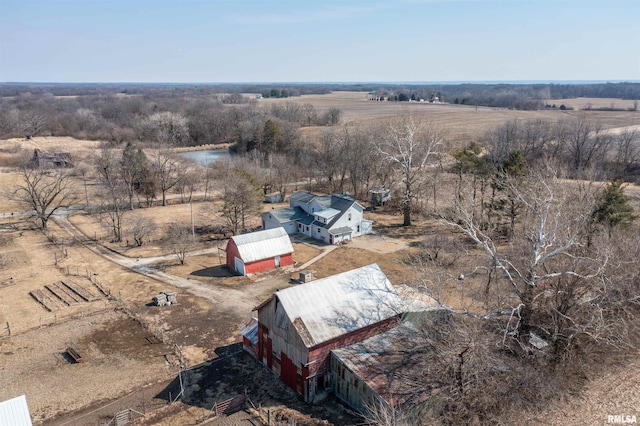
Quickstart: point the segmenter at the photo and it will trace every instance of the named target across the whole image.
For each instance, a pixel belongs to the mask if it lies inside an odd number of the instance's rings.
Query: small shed
[[[273,192],[275,193],[270,193],[265,195],[264,198],[265,203],[279,203],[284,201],[284,197],[282,193],[278,192]]]
[[[287,232],[281,227],[260,231],[232,237],[227,244],[226,253],[226,265],[240,274],[245,275],[275,269],[284,266],[288,266],[293,264],[292,254],[294,250]]]
[[[379,186],[368,190],[371,195],[371,205],[374,206],[383,205],[391,199],[391,191],[383,186]]]

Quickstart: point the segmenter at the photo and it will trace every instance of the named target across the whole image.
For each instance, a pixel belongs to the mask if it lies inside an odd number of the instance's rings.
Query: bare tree
[[[236,171],[228,175],[226,179],[222,182],[222,199],[223,201],[222,214],[233,231],[234,235],[246,229],[246,223],[249,218],[258,214],[260,210],[262,196],[260,187],[252,182],[252,177],[245,172],[240,171]]]
[[[155,178],[162,195],[162,206],[166,206],[166,197],[167,191],[174,187],[180,182],[181,176],[179,172],[181,169],[181,165],[172,152],[167,149],[156,149],[149,160],[151,170]]]
[[[26,166],[22,169],[21,176],[21,180],[14,191],[8,193],[9,198],[17,201],[23,206],[33,211],[42,229],[46,229],[49,218],[57,211],[78,202],[79,197],[75,187],[71,173],[66,170],[55,169],[49,170],[42,168],[30,168]]]
[[[98,210],[100,217],[108,226],[113,236],[112,242],[120,242],[122,238],[123,217],[129,208],[128,203],[129,199],[126,185],[120,174],[121,169],[119,161],[114,154],[113,150],[104,147],[101,151],[99,155],[95,157],[95,168],[99,181],[98,197],[99,203]]]
[[[487,283],[487,295],[491,286],[495,286],[494,298],[485,307],[489,312],[474,316],[484,318],[503,316],[508,318],[505,330],[505,337],[511,335],[525,342],[533,332],[542,334],[560,350],[570,345],[573,339],[582,334],[596,334],[599,305],[592,300],[588,306],[583,301],[596,296],[609,255],[604,246],[598,246],[595,252],[585,250],[585,232],[593,211],[595,190],[589,186],[579,185],[562,185],[554,171],[547,170],[534,174],[525,185],[512,185],[512,191],[522,205],[524,210],[518,231],[512,235],[510,244],[502,244],[482,229],[467,206],[467,200],[463,199],[447,219],[447,223],[461,231],[484,252],[487,262],[483,267],[498,272],[499,276]]]
[[[169,226],[166,234],[165,239],[173,252],[179,260],[180,264],[184,264],[188,253],[193,247],[195,243],[193,237],[190,226],[183,225],[173,221]]]
[[[156,231],[157,227],[155,223],[151,220],[147,218],[143,217],[138,217],[131,223],[129,231],[131,232],[135,245],[139,247],[143,245],[146,240]]]
[[[443,135],[440,129],[431,124],[423,124],[417,116],[405,115],[390,123],[385,126],[385,134],[378,142],[376,147],[384,162],[393,167],[399,168],[401,182],[403,187],[402,209],[404,218],[403,226],[411,226],[412,201],[416,196],[415,192],[418,186],[425,181],[425,169],[429,166],[437,164],[437,150],[443,141]]]
[[[594,165],[596,160],[601,162],[605,159],[605,155],[610,144],[611,137],[603,132],[600,124],[589,121],[583,118],[579,118],[569,123],[565,150],[573,170],[580,172],[586,170]]]
[[[618,168],[618,173],[622,175],[627,173],[637,164],[640,159],[640,133],[635,129],[625,128],[622,132],[613,138],[613,142],[615,149],[615,161]]]
[[[159,112],[150,116],[143,124],[143,134],[146,139],[158,142],[166,146],[181,146],[189,140],[189,133],[188,122],[186,118],[180,114],[169,112]]]

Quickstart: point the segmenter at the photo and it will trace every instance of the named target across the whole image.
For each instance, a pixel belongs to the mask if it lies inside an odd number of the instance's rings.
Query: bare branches
[[[416,190],[427,179],[424,170],[430,163],[437,164],[437,151],[443,140],[443,131],[430,124],[424,125],[416,116],[408,115],[401,117],[395,121],[388,124],[385,128],[385,134],[378,142],[376,148],[384,161],[388,164],[399,169],[403,187],[403,197],[402,204],[404,219],[403,226],[411,226],[411,204],[416,195]]]
[[[32,168],[24,167],[21,173],[22,180],[13,192],[9,194],[9,197],[20,202],[24,206],[34,211],[36,217],[39,222],[42,229],[46,229],[49,218],[58,210],[69,206],[77,202],[79,197],[74,184],[70,173],[65,170],[47,170],[43,168]]]

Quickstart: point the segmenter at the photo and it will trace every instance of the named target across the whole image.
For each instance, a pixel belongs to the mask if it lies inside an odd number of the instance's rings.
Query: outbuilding
[[[294,250],[288,234],[282,227],[235,236],[230,239],[227,245],[226,254],[226,263],[228,267],[243,275],[261,272],[274,269],[279,267],[292,265],[293,261],[292,256]]]
[[[377,264],[367,266],[278,291],[256,308],[258,312],[257,349],[257,358],[278,375],[284,383],[304,397],[305,401],[310,402],[330,388],[329,360],[331,350],[355,343],[388,330],[398,323],[405,304]]]

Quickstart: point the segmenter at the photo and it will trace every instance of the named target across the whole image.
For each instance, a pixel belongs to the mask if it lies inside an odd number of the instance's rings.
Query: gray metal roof
[[[248,263],[294,252],[289,236],[286,231],[281,227],[231,237],[238,248],[239,253],[243,261]]]
[[[342,212],[339,210],[331,208],[329,208],[314,213],[315,216],[326,219],[330,219]]]
[[[291,194],[290,198],[290,202],[301,202],[306,203],[317,197],[316,195],[305,191],[299,191],[292,194]]]
[[[403,311],[403,301],[377,264],[372,264],[367,266],[279,291],[275,295],[280,301],[287,316],[302,338],[307,347],[312,347],[328,340],[393,317]]]
[[[317,196],[315,197],[315,201],[324,209],[326,209],[332,207],[332,196],[330,195],[326,195],[324,196]]]
[[[349,234],[353,232],[352,228],[348,227],[338,227],[340,228],[330,229],[328,232],[333,235],[340,235]]]
[[[304,224],[308,225],[313,222],[313,216],[308,214],[303,210],[299,207],[292,208],[288,207],[289,208],[275,209],[268,211],[278,222],[282,224],[293,221],[297,221]]]
[[[0,426],[32,426],[32,422],[25,394],[2,402],[0,402]]]

